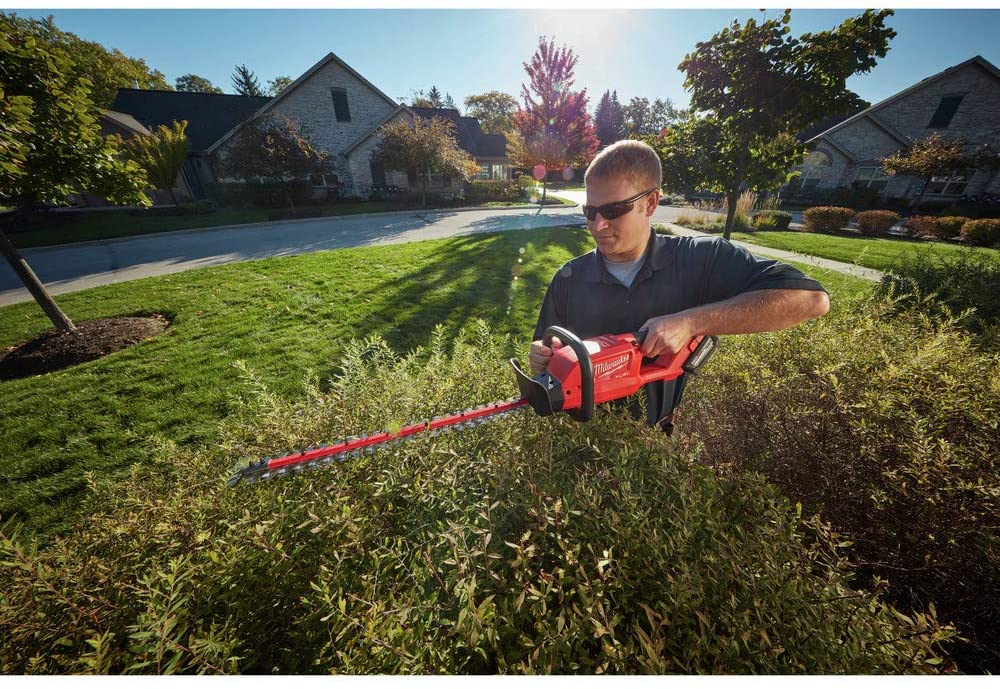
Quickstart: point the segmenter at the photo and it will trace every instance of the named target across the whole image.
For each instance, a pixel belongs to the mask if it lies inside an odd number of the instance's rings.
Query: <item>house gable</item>
[[[394,101],[331,52],[275,97],[271,99],[250,117],[270,115],[279,120],[287,116],[303,129],[316,146],[331,155],[340,154],[345,147],[370,130],[398,106]],[[335,111],[333,93],[336,88],[346,95],[350,116],[350,121],[338,121]],[[208,152],[215,153],[229,141],[239,128],[239,123],[212,145]]]

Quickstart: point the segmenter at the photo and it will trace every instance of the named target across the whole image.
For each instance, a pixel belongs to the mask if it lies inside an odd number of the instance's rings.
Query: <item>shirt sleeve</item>
[[[705,303],[717,302],[746,292],[768,289],[791,289],[815,291],[826,291],[819,282],[806,276],[796,268],[772,259],[760,259],[752,255],[747,249],[718,238],[713,238],[698,247],[705,271],[701,283],[704,287]]]
[[[556,325],[565,327],[565,306],[563,298],[563,286],[559,274],[553,277],[548,287],[542,303],[534,334],[533,340],[540,340],[549,326]]]

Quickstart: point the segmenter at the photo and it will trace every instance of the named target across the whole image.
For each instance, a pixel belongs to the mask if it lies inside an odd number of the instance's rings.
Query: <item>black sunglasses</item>
[[[634,206],[634,202],[644,196],[656,191],[655,187],[627,199],[620,201],[604,204],[600,206],[584,205],[582,209],[588,221],[594,221],[599,213],[607,220],[615,219],[622,216],[632,210]]]

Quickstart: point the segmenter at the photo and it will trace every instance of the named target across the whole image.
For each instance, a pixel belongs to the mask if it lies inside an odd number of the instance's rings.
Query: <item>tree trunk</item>
[[[29,266],[1,229],[0,231],[0,250],[17,275],[52,322],[57,330],[65,332],[73,332],[77,329],[74,324],[59,307]]]
[[[286,199],[288,202],[293,215],[294,215],[296,211],[290,185],[286,184],[282,184],[285,193]]]
[[[426,209],[426,191],[430,184],[431,178],[431,170],[428,166],[426,173],[425,181],[422,190],[422,207]]]
[[[735,217],[738,194],[734,191],[726,191],[727,210],[727,214],[723,237],[727,241],[730,239]]]

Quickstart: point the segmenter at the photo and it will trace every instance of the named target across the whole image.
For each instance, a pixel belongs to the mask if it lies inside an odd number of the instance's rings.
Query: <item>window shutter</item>
[[[345,88],[332,87],[331,90],[336,119],[339,122],[349,122],[351,119],[346,90]]]

